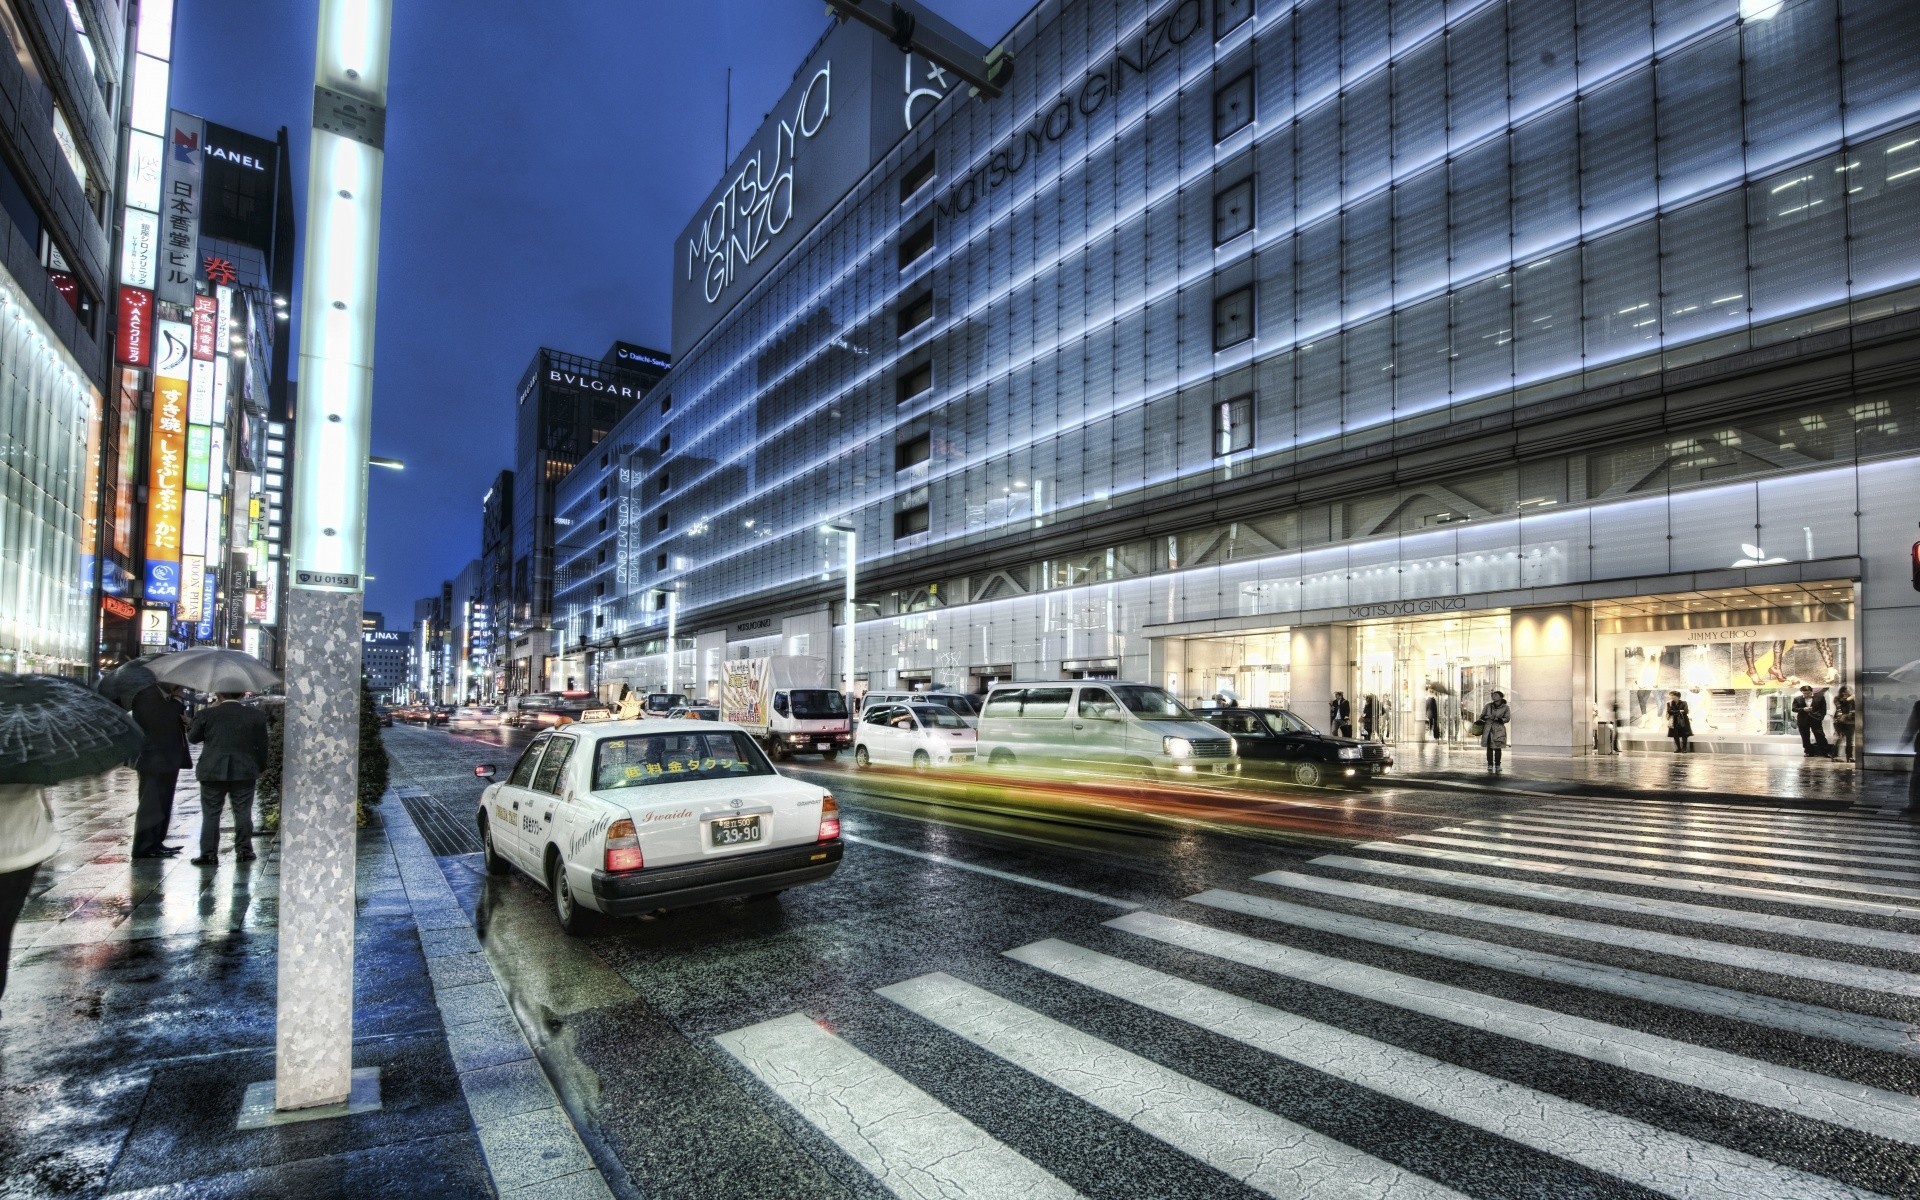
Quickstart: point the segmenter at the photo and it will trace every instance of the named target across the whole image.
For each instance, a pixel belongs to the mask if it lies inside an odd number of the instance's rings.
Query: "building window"
[[[667,454],[670,450],[671,444],[671,436],[670,431],[661,433],[658,443],[658,452],[663,455]]]
[[[661,553],[656,556],[656,570],[660,572],[666,572],[668,557],[666,553]]]
[[[663,415],[671,411],[672,398],[669,394],[663,396],[660,402],[660,411]]]
[[[605,614],[596,614],[595,619],[595,628],[602,628],[605,624]]]
[[[606,585],[603,581],[596,584],[596,597],[604,597]]]
[[[894,519],[894,535],[897,540],[925,532],[930,528],[929,504],[921,504],[896,513]]]
[[[934,306],[932,294],[928,291],[921,294],[905,303],[898,312],[898,335],[903,336],[929,322],[933,318]]]
[[[908,168],[902,177],[900,187],[900,198],[903,203],[934,178],[935,172],[935,157],[933,153],[928,153]]]
[[[904,403],[931,390],[933,386],[933,371],[930,361],[919,363],[907,369],[896,382],[896,403]]]
[[[1223,38],[1250,18],[1254,10],[1254,0],[1214,0],[1215,40]]]
[[[658,493],[663,494],[667,493],[670,489],[671,483],[670,473],[663,472],[659,477],[657,487]]]
[[[606,561],[606,549],[600,548],[597,552],[597,556],[596,560],[598,565],[603,565]]]
[[[610,465],[610,455],[603,453],[600,461],[600,465],[603,470],[608,468]]]
[[[1254,225],[1254,178],[1250,176],[1216,191],[1214,202],[1215,231],[1214,236],[1215,245],[1221,245],[1252,230]]]
[[[1216,457],[1252,449],[1254,440],[1253,419],[1254,408],[1252,395],[1244,395],[1216,403],[1214,409],[1213,452]]]
[[[598,531],[605,533],[607,526],[607,517],[603,516],[598,521]]]
[[[608,498],[608,485],[603,483],[599,488],[598,493],[598,499],[603,501]]]
[[[1214,129],[1216,142],[1222,141],[1252,123],[1254,114],[1254,73],[1250,70],[1216,88],[1215,97]]]
[[[656,523],[656,528],[657,532],[664,532],[669,528],[670,520],[669,513],[663,510],[657,514]]]
[[[935,224],[930,220],[904,237],[899,245],[899,265],[903,270],[929,252],[933,247],[935,239]]]
[[[1249,340],[1254,336],[1254,292],[1251,286],[1238,289],[1216,299],[1214,306],[1214,349],[1218,351]]]
[[[895,471],[904,470],[929,460],[930,456],[930,434],[922,433],[896,445]]]

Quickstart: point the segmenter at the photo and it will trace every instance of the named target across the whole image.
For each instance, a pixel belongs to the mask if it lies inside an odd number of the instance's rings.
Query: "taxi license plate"
[[[711,837],[713,846],[729,846],[757,842],[761,837],[761,828],[759,816],[714,820],[711,826]]]
[[[815,744],[815,749],[821,751],[825,751],[832,748],[832,744],[828,742],[819,742]]]

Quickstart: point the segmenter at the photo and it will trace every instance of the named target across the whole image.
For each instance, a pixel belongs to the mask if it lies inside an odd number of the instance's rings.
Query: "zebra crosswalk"
[[[1110,916],[1003,950],[1000,963],[916,975],[877,988],[861,1021],[795,1012],[719,1035],[717,1045],[841,1156],[854,1190],[910,1197],[1140,1195],[1121,1157],[1095,1164],[1043,1128],[1011,1127],[1014,1110],[1113,1146],[1141,1136],[1190,1165],[1190,1194],[1348,1197],[1669,1196],[1700,1200],[1820,1200],[1920,1193],[1920,928],[1920,891],[1887,884],[1920,860],[1920,836],[1889,820],[1683,803],[1564,801],[1331,852]],[[1007,1071],[1054,1100],[1004,1108],[966,1081],[973,1071]]]

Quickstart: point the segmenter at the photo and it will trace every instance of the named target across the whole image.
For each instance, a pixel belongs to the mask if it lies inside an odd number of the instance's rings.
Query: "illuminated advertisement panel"
[[[208,491],[213,430],[205,424],[189,423],[186,442],[185,485],[189,490]]]
[[[116,352],[118,361],[137,367],[145,367],[150,363],[153,313],[153,296],[150,291],[122,285],[119,290],[119,302],[117,308]]]
[[[204,605],[205,579],[204,560],[198,555],[189,554],[183,556],[181,563],[179,593],[176,614],[182,624],[197,623]]]
[[[162,251],[158,269],[157,289],[160,299],[187,309],[194,308],[200,216],[203,205],[203,176],[204,120],[175,110],[169,120],[168,146],[163,175],[163,197],[164,205]]]
[[[207,496],[204,490],[186,489],[182,494],[180,548],[184,565],[186,556],[196,556],[204,558],[207,553],[206,536],[207,510]],[[187,583],[183,577],[183,587]]]
[[[212,409],[213,407],[213,423],[217,426],[222,425],[226,422],[230,381],[229,358],[222,352],[214,361]]]
[[[182,511],[185,487],[187,380],[163,376],[156,378],[150,439],[147,534],[145,552],[150,568],[156,560],[175,563],[170,600],[177,597]],[[154,597],[150,583],[148,595]]]
[[[196,295],[193,300],[192,319],[192,356],[197,360],[211,361],[215,355],[217,347],[216,335],[218,312],[218,303],[214,296]]]
[[[161,208],[161,197],[164,147],[163,138],[136,130],[129,133],[126,181],[128,206],[156,215]]]
[[[207,570],[204,575],[203,603],[196,633],[196,637],[203,640],[213,637],[214,616],[217,604],[217,577],[215,571]]]
[[[160,234],[160,219],[156,213],[128,208],[125,219],[119,282],[127,286],[149,290],[154,287]]]
[[[155,325],[155,338],[153,344],[153,368],[156,374],[172,377],[185,381],[189,378],[189,366],[191,359],[191,326],[184,322],[161,319]]]
[[[194,423],[211,424],[214,418],[214,365],[213,361],[194,358],[190,365],[189,420]]]
[[[210,443],[210,461],[208,487],[210,495],[218,497],[224,493],[225,473],[225,429],[216,424],[211,430]]]

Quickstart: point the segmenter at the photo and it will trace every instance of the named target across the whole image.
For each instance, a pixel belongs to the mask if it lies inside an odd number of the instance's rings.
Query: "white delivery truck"
[[[721,700],[721,719],[741,726],[751,733],[775,761],[782,761],[796,753],[817,753],[830,762],[851,743],[851,723],[844,695],[829,686],[826,660],[816,656],[774,656],[730,661],[725,664]]]

